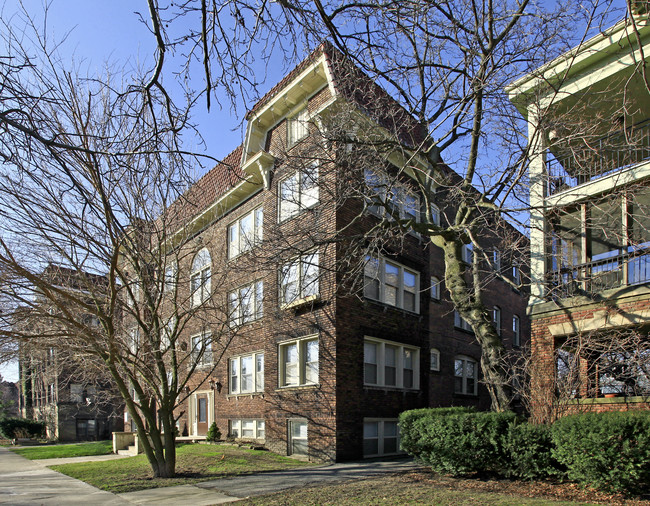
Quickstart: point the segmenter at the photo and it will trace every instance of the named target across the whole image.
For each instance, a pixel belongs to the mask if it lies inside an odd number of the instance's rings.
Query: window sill
[[[295,385],[281,386],[276,389],[276,392],[293,391],[309,390],[320,389],[320,383],[314,383],[316,384]]]
[[[231,393],[227,394],[226,398],[228,399],[251,398],[257,397],[264,398],[264,392],[245,392],[243,393]]]
[[[420,312],[413,311],[406,309],[393,305],[374,299],[364,296],[364,301],[377,305],[381,307],[385,310],[389,309],[393,309],[404,313],[408,315],[416,316],[420,316]]]
[[[293,309],[301,307],[306,305],[311,304],[320,300],[320,295],[312,295],[307,297],[294,301],[290,303],[281,305],[280,309],[284,310],[289,309]]]
[[[371,390],[381,391],[402,392],[410,392],[415,393],[420,392],[421,388],[409,388],[393,386],[385,386],[368,384],[364,384],[364,389]]]

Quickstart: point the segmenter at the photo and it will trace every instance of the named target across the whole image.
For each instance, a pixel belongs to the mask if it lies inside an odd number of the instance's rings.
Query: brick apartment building
[[[533,418],[544,422],[566,413],[588,410],[650,409],[650,344],[647,337],[650,320],[650,257],[648,253],[650,226],[650,97],[642,69],[650,53],[650,25],[646,14],[635,14],[512,84],[508,90],[514,103],[531,124],[529,141],[534,155],[530,160],[531,204],[531,343],[533,362]]]
[[[340,198],[345,189],[356,186],[390,194],[392,212],[417,220],[424,214],[423,203],[404,175],[390,190],[380,188],[382,177],[405,162],[397,149],[373,168],[354,167],[343,173],[335,156],[354,156],[356,146],[321,148],[312,143],[316,126],[332,117],[333,111],[353,110],[353,117],[384,133],[392,131],[415,144],[419,131],[414,120],[382,90],[356,69],[351,69],[329,45],[323,44],[258,102],[248,115],[245,141],[189,190],[202,201],[181,230],[186,239],[178,248],[193,248],[194,253],[175,267],[189,282],[175,289],[187,291],[193,304],[210,296],[226,307],[232,334],[226,339],[216,339],[212,322],[199,318],[189,321],[183,333],[201,363],[187,389],[187,400],[178,411],[181,435],[202,436],[215,421],[223,435],[261,442],[272,451],[326,462],[399,453],[398,414],[406,409],[459,405],[488,409],[490,401],[479,375],[481,351],[466,323],[456,315],[445,290],[443,252],[417,233],[398,233],[386,241],[373,242],[372,233],[388,211],[370,198]],[[520,283],[520,259],[501,252],[502,238],[486,230],[479,241],[494,257],[486,290],[495,323],[508,350],[523,348],[528,342],[529,326],[526,314],[526,295],[493,276],[495,268]],[[433,220],[445,220],[453,206],[442,184],[430,212]],[[216,286],[214,273],[225,268],[229,274]],[[447,168],[441,168],[448,182],[458,177]],[[343,230],[346,239],[334,242],[327,240]],[[503,223],[492,228],[518,235]],[[473,250],[465,248],[468,262]]]

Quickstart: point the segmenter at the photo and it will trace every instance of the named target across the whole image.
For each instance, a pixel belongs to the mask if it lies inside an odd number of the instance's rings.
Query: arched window
[[[209,297],[211,289],[211,257],[207,249],[203,247],[196,255],[192,263],[191,284],[191,302],[192,306],[196,306],[202,303]]]

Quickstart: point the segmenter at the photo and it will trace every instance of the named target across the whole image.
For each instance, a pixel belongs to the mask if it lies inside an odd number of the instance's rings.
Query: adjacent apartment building
[[[566,413],[584,410],[650,409],[650,344],[647,336],[650,322],[650,87],[646,69],[650,52],[650,26],[646,15],[636,15],[622,21],[511,85],[507,92],[529,123],[531,227],[531,293],[529,310],[532,328],[531,341],[533,364],[533,417],[541,422]]]
[[[123,430],[123,416],[124,404],[116,388],[107,376],[100,373],[100,368],[92,367],[91,358],[80,349],[76,351],[69,348],[59,346],[58,341],[65,338],[63,333],[58,330],[56,311],[48,307],[47,303],[39,304],[38,299],[32,308],[26,309],[24,318],[15,322],[15,330],[19,333],[22,326],[29,326],[28,335],[40,335],[37,346],[32,346],[28,340],[21,343],[19,355],[19,410],[21,416],[45,422],[47,439],[62,441],[86,441],[110,439],[112,432]],[[69,290],[80,290],[79,276],[89,277],[93,275],[78,273],[59,266],[49,265],[43,275],[55,280],[55,284]],[[89,325],[96,325],[91,315],[79,315],[80,320]],[[103,283],[102,276],[93,276],[98,284]]]
[[[275,452],[322,461],[329,461],[397,454],[399,450],[398,413],[418,407],[473,406],[486,410],[491,405],[479,371],[481,352],[468,325],[455,313],[445,290],[443,253],[419,233],[402,231],[379,241],[377,231],[392,215],[417,221],[429,211],[433,220],[444,220],[452,208],[443,180],[452,188],[457,176],[444,166],[436,202],[428,209],[409,181],[408,169],[385,184],[386,177],[408,164],[397,146],[377,158],[372,167],[354,142],[324,141],[317,131],[333,127],[333,115],[349,114],[349,124],[363,125],[390,140],[391,131],[414,146],[422,136],[419,125],[397,103],[332,48],[324,43],[263,97],[248,114],[245,141],[189,190],[202,201],[182,230],[189,239],[181,247],[194,247],[195,254],[175,267],[188,279],[191,303],[213,296],[227,306],[232,334],[226,341],[205,339],[212,334],[211,322],[198,317],[186,325],[187,340],[195,350],[202,348],[201,362],[177,416],[181,435],[202,436],[214,421],[224,436],[260,442]],[[494,230],[503,230],[511,237],[518,234],[502,222],[480,236],[481,246],[490,252],[493,263],[485,267],[486,291],[495,324],[508,350],[524,349],[529,338],[525,288],[513,288],[522,284],[521,258],[500,250],[503,240]],[[226,265],[229,275],[216,287],[211,274]],[[464,256],[471,263],[472,247],[467,246]],[[498,279],[494,272],[503,273],[512,283]],[[357,199],[344,192],[359,188]]]

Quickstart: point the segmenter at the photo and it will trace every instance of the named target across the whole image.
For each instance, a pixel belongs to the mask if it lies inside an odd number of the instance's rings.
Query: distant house
[[[513,101],[532,126],[530,142],[531,260],[531,296],[529,310],[532,321],[533,418],[548,420],[565,413],[588,410],[601,411],[650,408],[650,344],[647,333],[650,326],[650,94],[645,70],[650,53],[650,26],[646,14],[622,21],[514,83],[508,90]]]
[[[21,343],[19,360],[20,412],[22,417],[45,421],[48,438],[63,441],[85,441],[111,438],[111,432],[123,430],[123,401],[111,381],[91,368],[90,357],[81,351],[77,353],[65,347],[57,348],[55,340],[50,347],[44,346],[49,335],[56,339],[56,311],[45,307],[45,311],[32,311],[20,325],[30,325],[30,333],[40,332],[42,337],[37,346]],[[84,273],[78,273],[62,267],[50,265],[43,275],[55,278],[57,284],[71,290],[78,290],[78,276],[91,276]],[[79,319],[90,325],[94,324],[91,316],[80,314]],[[97,282],[102,283],[101,277],[97,276]],[[52,317],[46,317],[48,310]]]
[[[374,199],[390,200],[391,212],[419,222],[428,210],[435,220],[444,220],[453,209],[443,187],[429,210],[406,173],[387,191],[382,178],[397,168],[388,160],[373,166],[350,167],[367,196],[338,205],[331,197],[346,174],[334,171],[311,147],[316,124],[339,106],[351,107],[373,124],[415,143],[423,137],[418,123],[378,86],[325,43],[277,84],[248,114],[245,141],[190,189],[190,195],[200,196],[203,204],[193,212],[182,234],[192,240],[178,247],[193,248],[194,254],[174,267],[189,281],[176,289],[188,292],[188,304],[197,304],[211,296],[227,308],[233,333],[226,349],[212,339],[211,322],[198,316],[185,327],[186,349],[197,350],[198,369],[187,389],[187,401],[178,410],[180,434],[201,437],[215,421],[224,437],[256,441],[279,453],[317,460],[343,460],[400,453],[397,417],[403,410],[431,406],[474,406],[485,410],[491,405],[480,375],[481,350],[468,325],[456,314],[445,287],[442,251],[416,233],[409,233],[365,257],[360,289],[353,293],[342,288],[344,276],[336,268],[343,260],[343,249],[318,243],[318,230],[332,231],[348,226],[356,216],[351,235],[361,236],[386,217],[387,210]],[[494,276],[495,269],[519,285],[522,259],[503,249],[498,230],[515,231],[497,222],[492,230],[484,230],[478,239],[493,259],[486,272],[492,317],[507,349],[517,351],[527,345],[529,332],[525,289],[518,290]],[[227,264],[230,274],[220,287],[211,280],[212,272]],[[257,265],[250,260],[257,253],[275,260]],[[275,249],[273,237],[287,237],[283,250]],[[472,247],[465,250],[467,262],[471,261]],[[445,167],[447,178],[458,177]]]

